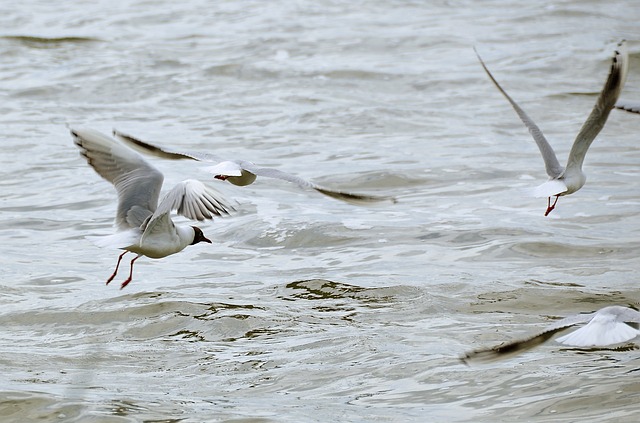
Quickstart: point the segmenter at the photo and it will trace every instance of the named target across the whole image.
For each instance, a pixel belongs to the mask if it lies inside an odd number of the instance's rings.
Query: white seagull
[[[548,197],[548,203],[545,217],[553,210],[560,196],[572,194],[581,188],[586,181],[586,177],[582,170],[582,166],[587,150],[595,138],[605,125],[610,112],[614,106],[625,83],[628,69],[628,56],[625,41],[618,44],[613,57],[608,77],[592,111],[579,132],[570,151],[566,168],[561,166],[552,148],[539,128],[498,83],[488,69],[476,50],[476,54],[482,66],[490,78],[514,109],[533,137],[543,157],[547,173],[550,179],[532,191],[535,197]],[[551,204],[551,197],[555,197],[555,201]]]
[[[221,216],[234,209],[215,191],[196,180],[191,179],[182,181],[169,191],[158,205],[159,196],[164,178],[162,173],[148,163],[137,153],[108,136],[92,129],[70,129],[75,143],[80,148],[81,154],[99,175],[114,185],[118,195],[118,205],[115,223],[118,231],[112,235],[88,238],[100,246],[126,250],[119,257],[115,270],[105,283],[109,284],[115,278],[122,258],[128,252],[136,253],[136,257],[131,260],[129,277],[120,285],[123,289],[132,279],[134,262],[142,255],[152,258],[161,258],[179,252],[189,245],[205,242],[212,243],[204,235],[201,229],[195,226],[177,226],[172,222],[170,214],[173,209],[179,214],[193,220],[213,219],[213,215]]]
[[[389,200],[393,202],[393,198],[388,197],[357,194],[333,190],[323,187],[299,177],[273,168],[260,167],[251,162],[243,160],[226,160],[213,154],[197,152],[177,152],[164,149],[141,140],[137,138],[114,129],[113,134],[119,139],[135,149],[144,153],[166,159],[177,160],[192,160],[212,163],[216,163],[204,169],[213,174],[216,179],[227,181],[236,186],[244,186],[252,184],[258,176],[278,179],[294,183],[302,188],[313,189],[327,196],[348,202],[357,204]]]
[[[464,355],[461,359],[464,363],[477,362],[488,362],[521,353],[541,344],[552,338],[555,334],[577,324],[587,323],[586,325],[568,334],[556,339],[556,341],[564,345],[578,347],[604,347],[629,341],[640,335],[637,325],[640,321],[640,312],[630,308],[621,306],[609,306],[592,313],[573,315],[557,321],[548,326],[542,331],[530,337],[502,344],[495,347],[473,351]],[[633,323],[636,327],[629,326]]]

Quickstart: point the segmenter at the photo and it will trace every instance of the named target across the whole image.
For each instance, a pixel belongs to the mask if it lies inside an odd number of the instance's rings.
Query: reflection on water
[[[289,295],[281,295],[282,300],[317,300],[340,299],[349,299],[361,302],[369,306],[375,306],[376,303],[384,304],[392,303],[399,296],[406,296],[411,295],[412,291],[416,296],[419,291],[412,287],[368,288],[319,279],[314,279],[310,280],[298,281],[286,284],[284,294],[290,290],[295,291]]]

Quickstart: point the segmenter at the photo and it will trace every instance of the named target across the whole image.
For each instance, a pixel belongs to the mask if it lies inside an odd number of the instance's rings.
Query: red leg
[[[128,278],[121,284],[121,288],[119,289],[122,289],[128,285],[131,281],[132,280],[133,268],[134,262],[142,255],[138,254],[136,257],[131,260],[130,265],[130,273]]]
[[[128,251],[125,250],[119,257],[117,263],[116,267],[113,273],[108,279],[106,282],[106,286],[107,285],[114,279],[117,274],[120,263],[123,257]]]
[[[554,209],[559,198],[559,194],[555,196],[555,200],[552,205],[551,202],[551,197],[548,197],[548,205],[547,209],[545,213],[545,216],[549,216],[547,215]]]

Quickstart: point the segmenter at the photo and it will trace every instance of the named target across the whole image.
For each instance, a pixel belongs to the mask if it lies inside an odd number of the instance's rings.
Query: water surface
[[[270,2],[146,1],[54,3],[26,0],[17,8],[0,5],[0,90],[4,97],[0,110],[4,152],[0,156],[0,233],[3,239],[0,309],[0,419],[4,421],[223,421],[282,422],[321,421],[636,421],[639,408],[637,349],[582,351],[548,343],[533,351],[490,366],[466,367],[457,359],[464,352],[532,333],[552,319],[616,304],[637,305],[640,234],[640,117],[615,111],[586,157],[587,184],[544,218],[545,200],[526,197],[522,191],[546,180],[537,148],[518,118],[484,74],[471,47],[476,46],[498,80],[542,128],[563,162],[605,79],[615,43],[627,38],[631,60],[625,98],[640,99],[639,6],[627,1],[492,2]],[[84,163],[73,144],[66,125],[88,126],[108,133],[114,127],[166,146],[214,152],[284,169],[332,188],[397,197],[398,202],[360,208],[282,183],[261,180],[245,189],[208,181],[237,203],[238,214],[201,225],[214,245],[198,245],[163,260],[139,259],[133,281],[125,290],[105,285],[118,253],[96,248],[83,237],[112,231],[116,191]],[[208,178],[197,166],[153,160],[170,185],[186,177]]]

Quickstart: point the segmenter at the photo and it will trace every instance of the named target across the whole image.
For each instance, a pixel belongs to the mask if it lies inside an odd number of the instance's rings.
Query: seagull
[[[579,324],[587,323],[586,325],[568,334],[556,339],[556,341],[564,345],[578,347],[604,347],[629,341],[640,335],[640,331],[629,324],[640,324],[640,312],[630,308],[621,306],[609,306],[592,313],[573,315],[557,321],[548,326],[542,331],[530,337],[502,344],[495,347],[473,351],[464,355],[461,359],[464,363],[475,362],[489,362],[529,350],[547,341],[557,333],[563,331],[572,326]]]
[[[88,238],[99,246],[122,249],[113,274],[106,280],[107,285],[116,277],[121,260],[128,251],[137,254],[130,262],[130,272],[128,277],[121,285],[121,290],[132,281],[134,262],[143,255],[154,259],[164,257],[182,251],[185,247],[202,242],[211,243],[204,235],[201,229],[195,226],[176,226],[171,219],[170,214],[174,209],[179,214],[193,220],[213,219],[213,215],[219,216],[227,215],[233,208],[213,190],[197,180],[187,179],[177,184],[158,202],[164,177],[162,173],[143,159],[139,154],[108,136],[94,129],[71,129],[71,134],[82,155],[99,175],[114,185],[118,195],[118,205],[115,223],[118,230],[115,234]]]
[[[586,176],[581,169],[587,150],[595,138],[605,125],[610,112],[614,106],[625,83],[628,69],[628,55],[625,42],[621,41],[618,45],[613,57],[608,77],[591,113],[583,125],[574,142],[569,155],[566,167],[561,166],[552,148],[539,128],[497,82],[476,50],[476,54],[482,66],[492,81],[512,106],[533,137],[543,157],[549,180],[533,190],[534,197],[548,197],[546,216],[554,209],[559,197],[571,194],[579,190],[585,184]],[[551,197],[555,197],[555,202],[551,203]]]
[[[243,160],[226,160],[213,154],[197,152],[177,152],[164,149],[141,140],[137,138],[114,129],[113,134],[119,139],[135,149],[144,153],[166,159],[177,160],[192,160],[204,162],[216,163],[204,169],[213,174],[216,179],[227,181],[236,186],[246,186],[252,184],[258,176],[279,179],[297,184],[300,188],[313,189],[330,197],[351,203],[359,204],[389,200],[394,202],[394,198],[357,194],[328,189],[294,175],[272,168],[260,167],[251,162]]]

